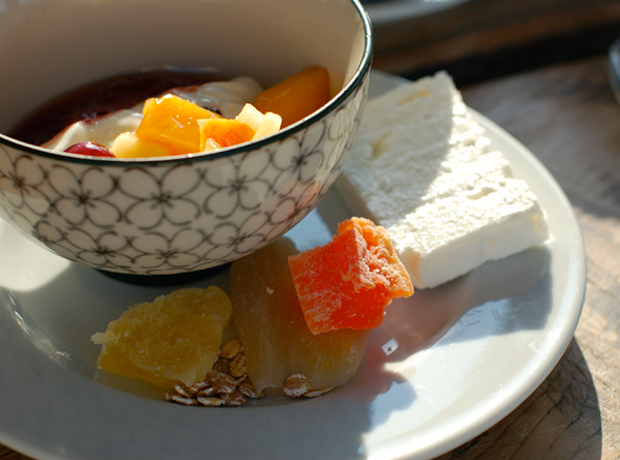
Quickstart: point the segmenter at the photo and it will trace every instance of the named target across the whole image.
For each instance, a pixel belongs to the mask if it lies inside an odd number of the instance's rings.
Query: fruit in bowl
[[[86,83],[148,67],[195,68],[209,66],[229,77],[250,76],[267,89],[309,67],[320,66],[329,73],[330,99],[316,111],[272,135],[224,149],[151,158],[112,158],[58,152],[0,134],[0,214],[33,240],[61,256],[98,269],[119,273],[154,275],[191,272],[224,264],[269,244],[308,215],[337,178],[352,147],[367,94],[373,39],[368,18],[355,0],[339,3],[310,0],[233,0],[225,2],[150,0],[148,9],[143,2],[104,1],[75,4],[69,8],[61,1],[47,6],[11,7],[0,19],[4,39],[0,45],[0,57],[13,70],[0,75],[0,133],[8,133],[41,103]],[[20,59],[26,46],[32,46],[27,63]],[[108,24],[115,23],[115,33],[110,35]]]

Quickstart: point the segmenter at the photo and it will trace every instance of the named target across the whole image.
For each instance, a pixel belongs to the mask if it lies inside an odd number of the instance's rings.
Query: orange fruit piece
[[[94,334],[91,339],[94,343],[103,345],[102,349],[97,361],[97,367],[107,372],[116,373],[131,378],[140,378],[162,388],[169,388],[180,382],[189,386],[204,379],[216,360],[221,343],[223,330],[229,321],[232,311],[230,300],[226,293],[214,285],[205,289],[191,288],[178,290],[149,302],[137,305],[124,312],[119,319],[111,322],[104,333]]]
[[[394,249],[385,229],[364,218],[352,218],[339,225],[337,235],[326,245],[308,250],[298,255],[289,257],[289,265],[306,323],[314,335],[343,328],[358,329],[370,329],[380,325],[384,315],[384,311],[394,298],[407,297],[413,294],[413,288],[409,275]]]
[[[311,380],[313,389],[330,388],[344,384],[355,374],[365,352],[370,331],[340,330],[314,336],[308,328],[304,319],[288,265],[288,257],[299,252],[288,238],[281,238],[274,243],[232,263],[229,290],[233,308],[233,318],[245,351],[248,375],[259,393],[266,387],[282,388],[285,379],[295,373],[302,373]]]
[[[146,99],[143,108],[144,118],[135,133],[138,137],[147,141],[158,142],[168,146],[175,155],[200,152],[200,133],[198,119],[221,118],[219,115],[192,102],[172,94],[167,94],[163,97]]]
[[[307,68],[296,74],[290,76],[279,83],[261,92],[253,104],[262,113],[272,112],[282,116],[282,129],[304,118],[317,110],[329,101],[329,74],[325,68],[315,66]]]
[[[213,139],[217,144],[223,148],[251,141],[256,131],[248,125],[237,120],[221,119],[206,119],[198,121],[200,129],[200,151],[204,150],[207,139]]]

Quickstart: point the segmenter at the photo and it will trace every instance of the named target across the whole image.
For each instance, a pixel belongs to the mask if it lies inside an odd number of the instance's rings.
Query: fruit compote
[[[303,119],[329,101],[329,75],[323,67],[306,68],[264,91],[251,77],[240,77],[226,81],[217,81],[200,84],[202,74],[198,72],[138,73],[109,80],[81,88],[48,104],[22,123],[11,135],[16,138],[57,151],[100,157],[131,158],[163,157],[208,152],[257,140],[276,133],[282,128]]]
[[[14,138],[35,145],[41,145],[50,140],[69,125],[82,120],[92,120],[110,113],[135,106],[148,98],[157,96],[173,88],[195,86],[227,78],[211,71],[171,69],[159,69],[135,72],[119,75],[79,87],[48,102],[22,121],[9,135]]]

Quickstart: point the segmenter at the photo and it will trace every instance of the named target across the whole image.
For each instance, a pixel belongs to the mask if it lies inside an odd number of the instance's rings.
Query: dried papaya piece
[[[409,275],[394,249],[385,229],[364,218],[352,218],[340,224],[337,235],[326,245],[305,251],[300,254],[289,257],[289,264],[302,311],[306,322],[313,334],[320,334],[330,331],[347,328],[357,330],[374,328],[381,324],[385,309],[395,298],[413,295],[413,288]]]

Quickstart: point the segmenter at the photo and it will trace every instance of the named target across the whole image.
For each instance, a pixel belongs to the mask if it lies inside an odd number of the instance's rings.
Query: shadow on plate
[[[546,247],[537,247],[498,261],[490,261],[468,274],[434,289],[417,290],[410,299],[396,299],[387,309],[383,324],[375,333],[375,348],[380,347],[377,367],[384,362],[401,361],[436,343],[450,330],[450,343],[476,339],[495,334],[507,334],[517,330],[544,328],[551,306],[552,277],[549,272],[550,252]],[[484,315],[484,325],[480,319]]]

